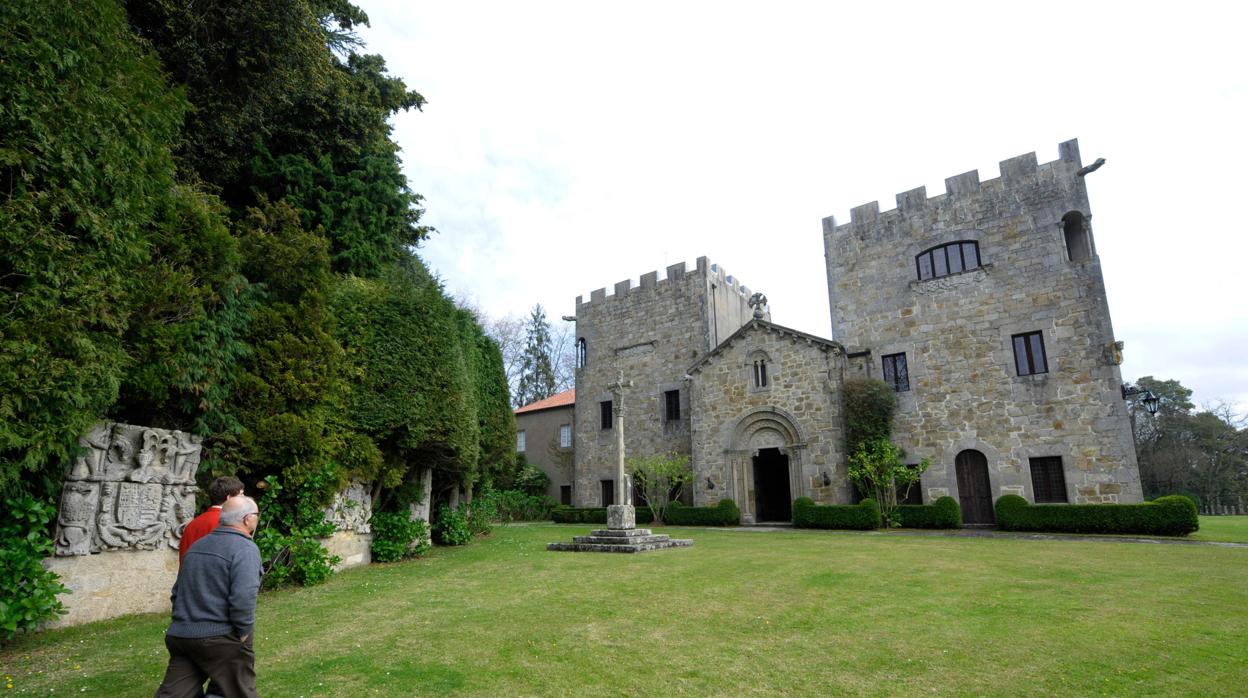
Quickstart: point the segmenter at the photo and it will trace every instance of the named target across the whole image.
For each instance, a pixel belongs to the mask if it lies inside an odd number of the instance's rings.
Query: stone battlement
[[[993,191],[1005,191],[1026,182],[1028,177],[1041,173],[1062,170],[1072,178],[1082,166],[1077,138],[1059,144],[1059,159],[1039,165],[1035,151],[999,162],[1000,177],[980,182],[978,170],[974,170],[945,179],[945,194],[928,197],[925,186],[896,194],[896,208],[881,212],[879,202],[875,201],[852,208],[850,214],[850,222],[838,225],[835,216],[826,217],[823,222],[825,233],[840,229],[848,229],[860,224],[887,224],[897,219],[901,219],[930,207],[945,205],[961,198]]]
[[[592,291],[588,302],[584,301],[583,296],[577,296],[576,305],[579,310],[593,304],[627,298],[630,294],[667,288],[675,281],[682,280],[686,275],[695,274],[703,278],[717,280],[723,287],[731,289],[738,295],[748,299],[751,293],[750,289],[742,284],[718,265],[710,263],[707,257],[697,257],[693,271],[688,270],[685,261],[666,267],[666,277],[659,279],[657,270],[640,275],[638,285],[633,285],[632,279],[627,279],[614,284],[613,293],[608,295],[606,287]]]

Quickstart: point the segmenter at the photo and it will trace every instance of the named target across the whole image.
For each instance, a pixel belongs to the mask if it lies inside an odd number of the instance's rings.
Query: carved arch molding
[[[726,455],[733,497],[742,511],[744,520],[753,522],[756,514],[753,498],[754,481],[752,459],[761,449],[776,448],[788,457],[790,492],[794,498],[808,494],[803,486],[802,469],[802,452],[805,446],[805,440],[793,417],[782,410],[769,407],[755,410],[742,417],[736,424]]]

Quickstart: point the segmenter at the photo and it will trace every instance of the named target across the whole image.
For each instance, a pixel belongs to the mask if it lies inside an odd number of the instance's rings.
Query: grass
[[[1242,695],[1248,678],[1244,647],[1248,647],[1248,549],[1106,542],[921,537],[812,531],[743,532],[669,528],[665,532],[696,539],[695,547],[635,555],[545,552],[544,542],[568,540],[587,525],[507,526],[465,548],[437,550],[427,559],[346,571],[321,586],[262,595],[255,644],[260,693],[265,696],[785,694],[1085,695],[1089,694]],[[14,688],[0,694],[151,696],[164,673],[166,615],[145,615],[26,636],[0,652],[0,673],[13,676]]]
[[[1190,536],[1191,539],[1213,541],[1248,543],[1248,516],[1199,516],[1199,530]]]

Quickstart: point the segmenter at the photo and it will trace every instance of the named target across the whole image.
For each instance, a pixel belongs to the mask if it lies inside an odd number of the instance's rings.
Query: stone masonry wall
[[[844,461],[841,384],[844,358],[839,346],[764,322],[755,322],[692,370],[694,505],[710,507],[725,497],[735,499],[746,521],[752,521],[756,510],[752,458],[760,448],[778,448],[789,457],[791,500],[805,495],[825,504],[848,502],[849,493]],[[754,359],[763,355],[768,364],[768,386],[755,388],[752,373]]]
[[[976,170],[946,180],[947,194],[928,198],[923,187],[897,195],[897,209],[881,213],[877,202],[855,208],[847,225],[825,218],[824,234],[834,338],[850,347],[868,349],[871,375],[881,376],[881,356],[905,351],[911,390],[900,393],[895,438],[913,460],[930,456],[933,464],[923,478],[925,500],[957,492],[954,458],[964,449],[979,449],[988,458],[992,497],[1014,492],[1033,499],[1028,458],[1061,456],[1070,503],[1138,502],[1141,494],[1136,457],[1120,388],[1121,378],[1100,265],[1091,236],[1089,203],[1076,140],[1060,144],[1060,160],[1038,165],[1034,153],[1001,162],[1001,178],[980,182]],[[937,279],[917,281],[916,256],[935,246],[958,240],[978,240],[982,267]],[[1049,372],[1020,377],[1015,367],[1011,335],[1042,331]],[[1088,244],[1082,261],[1071,261],[1063,231],[1063,216],[1075,210],[1084,216]]]
[[[601,481],[615,478],[617,456],[614,429],[601,429],[600,402],[612,400],[610,388],[621,370],[634,387],[624,390],[626,455],[641,457],[667,452],[690,454],[690,429],[688,392],[683,378],[686,368],[751,317],[747,303],[749,291],[701,256],[693,270],[687,271],[684,263],[671,265],[661,281],[653,271],[641,276],[638,287],[627,281],[617,283],[610,297],[603,288],[593,292],[588,303],[577,297],[577,335],[586,342],[586,366],[577,371],[575,421],[575,477],[572,500],[577,507],[601,505]],[[681,418],[673,422],[665,419],[664,392],[680,390]]]

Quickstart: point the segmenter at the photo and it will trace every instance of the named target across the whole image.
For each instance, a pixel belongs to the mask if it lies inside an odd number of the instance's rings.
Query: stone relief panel
[[[69,467],[59,509],[55,551],[57,556],[72,556],[116,550],[153,550],[164,544],[176,549],[183,530],[195,514],[197,489],[194,478],[200,462],[202,447],[200,438],[183,432],[107,422],[98,424],[78,441],[84,452]]]
[[[371,529],[369,522],[372,514],[371,501],[371,494],[368,488],[364,483],[354,481],[345,489],[336,493],[332,504],[327,508],[323,510],[327,520],[333,523],[338,531],[352,530],[358,533],[369,533]]]

